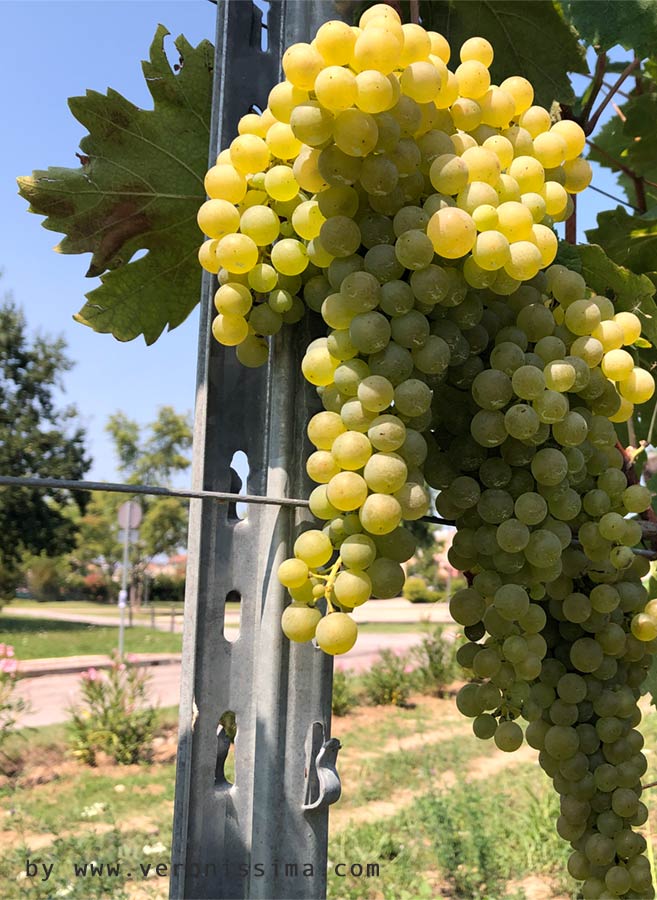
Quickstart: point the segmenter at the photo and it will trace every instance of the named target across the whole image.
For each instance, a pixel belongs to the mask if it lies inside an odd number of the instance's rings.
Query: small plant
[[[14,730],[19,716],[28,708],[25,700],[14,696],[14,690],[17,678],[18,665],[13,646],[1,643],[0,648],[0,751],[3,757],[6,756],[3,750],[4,745]]]
[[[98,752],[106,753],[118,764],[130,764],[150,758],[155,728],[156,710],[148,701],[147,691],[149,676],[128,658],[128,662],[121,662],[116,654],[106,677],[92,667],[83,673],[81,686],[83,699],[80,706],[70,708],[71,720],[69,727],[72,736],[73,754],[82,762],[92,766],[96,765]]]
[[[378,661],[373,664],[364,678],[364,688],[368,701],[373,705],[379,705],[392,704],[398,706],[406,706],[413,684],[412,672],[407,655],[398,655],[390,650],[383,650]]]
[[[442,599],[443,595],[431,586],[424,577],[417,575],[411,575],[406,578],[403,590],[403,596],[411,602],[418,603],[428,602],[432,603]]]
[[[445,695],[445,688],[454,678],[456,674],[455,646],[454,641],[445,636],[445,627],[439,624],[429,634],[424,637],[419,645],[411,649],[410,654],[412,660],[417,663],[414,672],[418,689],[424,693],[428,693],[441,697]]]
[[[358,700],[352,684],[353,677],[343,669],[335,667],[333,678],[332,709],[334,715],[340,717],[345,715],[358,705]]]

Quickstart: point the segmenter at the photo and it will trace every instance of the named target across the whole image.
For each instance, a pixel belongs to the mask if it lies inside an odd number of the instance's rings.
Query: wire
[[[632,209],[637,212],[641,212],[641,210],[636,206],[603,190],[592,185],[589,185],[589,189],[594,191],[606,197],[624,205]]]

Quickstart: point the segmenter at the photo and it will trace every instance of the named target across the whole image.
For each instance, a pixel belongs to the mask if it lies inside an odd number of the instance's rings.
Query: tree
[[[141,484],[169,486],[175,474],[185,472],[191,463],[187,452],[191,448],[192,434],[189,416],[178,413],[170,406],[160,408],[156,421],[143,427],[120,411],[111,416],[106,427],[114,445],[120,470],[128,484]],[[131,547],[133,582],[137,585],[141,584],[145,568],[152,558],[161,554],[170,555],[187,543],[187,500],[175,497],[155,497],[139,496],[139,502],[144,512],[139,531],[139,541]],[[103,564],[107,578],[111,578],[122,558],[122,546],[118,539],[117,510],[125,499],[124,495],[95,493],[87,511],[80,523],[80,533],[76,551],[77,563],[80,568],[85,568],[92,562]]]
[[[0,308],[0,473],[11,476],[40,476],[71,480],[83,478],[91,463],[85,447],[85,432],[77,421],[79,415],[75,406],[57,407],[53,392],[63,389],[63,375],[74,365],[66,354],[66,345],[63,339],[39,335],[29,337],[24,314],[10,299],[5,299]],[[88,501],[87,493],[22,487],[0,488],[0,594],[11,596],[18,581],[21,559],[26,553],[54,556],[70,551],[75,546],[76,526],[71,508],[83,512]]]

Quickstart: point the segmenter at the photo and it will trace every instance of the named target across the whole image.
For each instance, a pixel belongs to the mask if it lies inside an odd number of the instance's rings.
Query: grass
[[[13,616],[4,613],[0,615],[0,643],[7,643],[14,646],[17,659],[27,659],[65,657],[84,655],[109,654],[117,645],[117,628],[113,626],[102,626],[44,618],[32,618]],[[181,652],[181,634],[152,630],[144,627],[125,629],[125,649],[126,653],[151,652]]]

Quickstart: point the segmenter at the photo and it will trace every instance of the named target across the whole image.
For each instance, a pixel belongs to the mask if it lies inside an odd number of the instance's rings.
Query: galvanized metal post
[[[289,553],[294,525],[307,513],[271,506],[249,506],[247,519],[239,520],[234,505],[192,499],[184,621],[183,658],[170,898],[252,898],[317,900],[325,896],[329,802],[337,798],[339,785],[334,766],[338,743],[329,739],[332,660],[312,645],[290,645],[280,631],[280,616],[286,601],[275,575],[278,565]],[[286,497],[307,496],[308,486],[302,462],[306,449],[305,424],[319,402],[299,373],[304,341],[300,328],[286,329],[274,339],[269,367],[250,371],[239,366],[232,351],[222,348],[211,338],[213,279],[207,276],[203,287],[199,347],[193,474],[193,489],[234,491],[240,484],[230,465],[235,451],[242,450],[249,459],[248,493]],[[339,17],[340,0],[282,0],[270,3],[267,26],[268,49],[261,50],[260,11],[248,0],[218,0],[218,11],[211,161],[236,132],[237,121],[254,102],[264,109],[270,88],[280,79],[280,56],[287,45],[309,37],[323,21]],[[242,595],[239,638],[231,644],[224,635],[226,594],[235,588]],[[234,745],[235,783],[226,778],[226,760]]]

